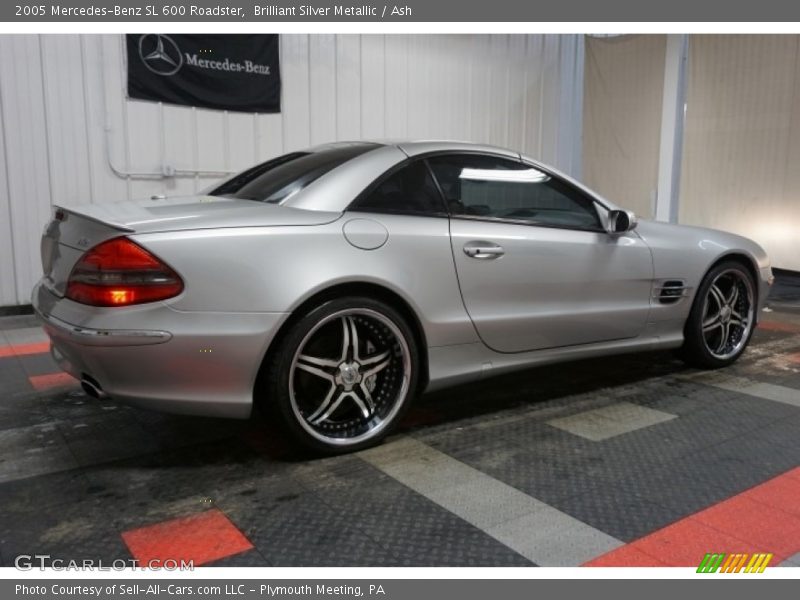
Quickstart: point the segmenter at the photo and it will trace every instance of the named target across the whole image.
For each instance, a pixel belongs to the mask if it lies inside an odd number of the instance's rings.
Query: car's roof
[[[492,145],[465,141],[439,140],[377,139],[368,140],[332,142],[309,148],[305,152],[319,152],[330,151],[349,145],[373,145],[372,149],[360,154],[327,173],[309,185],[301,192],[289,198],[284,204],[291,207],[327,211],[343,211],[357,195],[381,174],[412,157],[439,152],[476,152],[497,155],[523,161],[571,183],[610,209],[617,207],[612,203],[570,176],[538,161],[513,150]]]
[[[315,152],[356,145],[373,145],[377,148],[383,146],[393,146],[398,148],[409,157],[431,152],[467,150],[497,154],[519,158],[519,153],[502,147],[474,142],[457,140],[449,140],[391,139],[375,139],[373,140],[341,141],[322,144],[309,149],[309,151]]]

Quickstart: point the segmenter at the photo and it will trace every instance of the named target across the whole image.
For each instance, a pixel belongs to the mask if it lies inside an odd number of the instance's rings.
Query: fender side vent
[[[689,290],[686,286],[684,281],[680,280],[667,280],[659,284],[657,284],[654,289],[654,296],[661,304],[672,304],[676,303],[688,295]]]

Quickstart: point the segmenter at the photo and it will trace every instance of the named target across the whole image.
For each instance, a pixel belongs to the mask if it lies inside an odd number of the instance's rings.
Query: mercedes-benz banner
[[[128,94],[130,98],[233,111],[269,113],[280,111],[280,95],[279,44],[278,35],[229,35],[127,34]]]

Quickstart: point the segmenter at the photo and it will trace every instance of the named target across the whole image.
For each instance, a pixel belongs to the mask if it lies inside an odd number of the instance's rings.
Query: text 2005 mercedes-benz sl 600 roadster
[[[199,196],[56,208],[42,238],[43,277],[33,291],[33,305],[52,341],[52,353],[62,369],[80,379],[88,393],[154,409],[200,415],[248,417],[255,402],[272,403],[291,435],[320,452],[345,452],[377,443],[396,424],[416,393],[534,365],[623,352],[674,348],[693,366],[722,367],[737,359],[748,344],[773,276],[765,251],[749,239],[713,230],[642,221],[563,174],[513,151],[461,142],[357,143],[332,144],[287,154],[241,172]]]

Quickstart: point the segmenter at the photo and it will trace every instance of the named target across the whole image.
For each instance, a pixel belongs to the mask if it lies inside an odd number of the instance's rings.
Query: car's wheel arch
[[[732,261],[737,262],[747,269],[753,280],[754,294],[754,302],[758,307],[759,297],[758,298],[759,290],[759,271],[756,259],[745,252],[737,250],[724,253],[716,257],[712,263],[706,268],[698,282],[697,289],[708,276],[710,272],[720,264],[724,262]],[[756,315],[756,320],[758,319],[758,315]]]
[[[411,303],[396,291],[379,283],[363,281],[348,281],[334,284],[316,290],[300,300],[280,326],[270,342],[264,354],[254,388],[254,400],[264,397],[258,392],[263,388],[264,376],[277,348],[286,335],[298,321],[312,310],[330,300],[348,297],[366,297],[383,302],[395,309],[406,321],[413,333],[420,357],[419,372],[419,391],[423,391],[428,386],[429,376],[426,335],[422,323]]]

